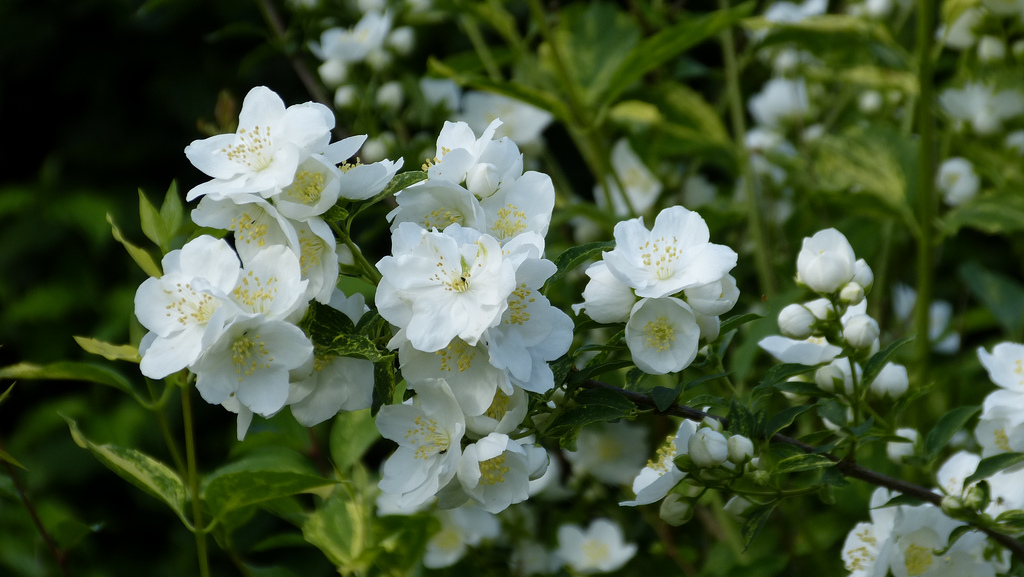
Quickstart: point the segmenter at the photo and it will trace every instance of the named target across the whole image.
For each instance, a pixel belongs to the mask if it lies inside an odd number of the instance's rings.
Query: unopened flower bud
[[[872,114],[880,110],[883,102],[883,97],[877,90],[869,90],[862,92],[858,98],[858,109],[865,114]]]
[[[874,278],[873,273],[870,267],[864,259],[858,259],[854,264],[855,273],[854,274],[853,281],[861,286],[865,294],[869,294],[873,284]]]
[[[337,87],[344,83],[348,76],[348,67],[346,63],[339,59],[328,59],[322,63],[318,69],[318,72],[323,82],[330,87]]]
[[[701,421],[701,426],[709,428],[717,432],[722,432],[723,428],[721,421],[712,417],[706,417]]]
[[[865,314],[860,314],[850,318],[843,330],[843,337],[847,344],[853,348],[859,350],[868,349],[872,347],[879,335],[879,327],[876,320]]]
[[[735,495],[723,506],[723,510],[733,518],[739,522],[743,522],[754,508],[754,504],[747,499],[739,495]]]
[[[355,87],[351,85],[344,85],[337,88],[334,97],[334,107],[341,109],[347,108],[355,104],[357,96]]]
[[[694,509],[692,500],[677,493],[670,493],[662,501],[659,511],[660,518],[668,524],[672,526],[681,526],[690,520],[694,514]]]
[[[850,305],[856,305],[863,301],[865,294],[863,287],[858,282],[849,282],[840,289],[839,297],[841,301]]]
[[[892,399],[896,399],[902,396],[907,390],[909,386],[909,379],[907,370],[904,366],[893,363],[887,363],[878,374],[870,387],[871,393],[880,398],[885,397]]]
[[[818,369],[815,373],[815,382],[820,389],[826,392],[835,392],[837,386],[842,388],[845,380],[845,376],[843,372],[834,362]]]
[[[836,318],[835,311],[831,303],[827,299],[821,298],[804,303],[803,306],[809,310],[816,319],[821,320],[831,320]]]
[[[886,444],[886,451],[888,459],[896,464],[903,464],[905,458],[915,455],[915,445],[919,438],[919,433],[914,428],[900,428],[895,431],[896,435],[910,440],[910,442],[891,441]]]
[[[813,333],[814,324],[817,320],[811,311],[805,306],[798,304],[790,304],[781,311],[778,318],[779,330],[785,336],[794,339],[801,340],[810,337]]]
[[[801,282],[814,291],[824,294],[833,294],[842,286],[853,279],[855,256],[851,246],[843,234],[832,228],[820,231],[811,237],[805,238],[797,259],[797,270]]]
[[[376,102],[379,107],[393,110],[398,109],[404,103],[404,92],[401,83],[397,81],[389,81],[380,86],[376,95]]]
[[[1024,40],[1016,40],[1011,46],[1011,51],[1014,56],[1014,58],[1018,60],[1024,57]]]
[[[394,29],[387,37],[387,44],[393,48],[399,55],[406,55],[410,53],[413,48],[415,38],[413,29],[408,26],[402,26]]]
[[[977,52],[979,61],[985,63],[989,63],[1004,60],[1006,53],[1006,45],[1003,40],[997,37],[989,35],[985,35],[978,42]]]
[[[963,500],[965,506],[976,511],[981,511],[988,507],[990,500],[990,489],[987,481],[981,481],[969,488],[966,493]]]
[[[955,517],[964,512],[964,504],[960,498],[952,495],[947,495],[942,498],[940,505],[942,511],[947,515],[951,517]]]
[[[741,435],[734,435],[729,438],[727,443],[728,449],[728,460],[737,464],[742,464],[751,458],[754,452],[754,445],[750,439]]]
[[[700,428],[690,438],[688,444],[688,453],[694,464],[702,468],[710,468],[717,467],[724,463],[728,457],[727,439],[720,433],[709,428]]]

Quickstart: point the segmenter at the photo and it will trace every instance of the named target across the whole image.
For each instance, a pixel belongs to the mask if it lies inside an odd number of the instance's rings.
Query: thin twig
[[[60,570],[61,574],[67,577],[71,577],[67,564],[66,552],[62,551],[53,538],[46,530],[39,517],[34,505],[27,495],[22,484],[19,479],[13,466],[6,461],[2,461],[8,474],[11,478],[21,501],[29,514],[41,537],[53,556]]]
[[[856,479],[925,501],[936,506],[941,506],[942,496],[925,487],[911,483],[865,468],[848,458],[841,459],[825,453],[824,456],[836,462],[836,467],[844,476]],[[636,404],[659,410],[653,398],[643,394],[618,388],[595,380],[589,379],[581,382],[581,386],[588,388],[600,388],[615,391]],[[1013,556],[1024,562],[1024,543],[1009,535],[1004,534],[989,528],[971,524],[1010,551]],[[664,414],[678,416],[697,421],[709,418],[717,420],[727,427],[729,419],[707,413],[685,405],[673,404],[664,411],[659,411]],[[815,453],[818,447],[781,434],[776,434],[771,437],[771,442],[787,444],[798,448],[807,453]]]

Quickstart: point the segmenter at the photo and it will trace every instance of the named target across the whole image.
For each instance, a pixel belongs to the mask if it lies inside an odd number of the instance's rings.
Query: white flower
[[[273,197],[275,206],[282,215],[293,220],[301,220],[322,214],[337,202],[340,190],[340,179],[341,171],[323,154],[313,154],[299,165],[293,181],[278,194]],[[352,137],[331,146],[344,145],[349,157],[360,147],[366,136]]]
[[[754,446],[752,441],[748,438],[742,435],[735,434],[729,437],[727,442],[728,450],[728,457],[729,461],[735,464],[742,464],[753,457],[754,451]]]
[[[985,17],[985,12],[980,6],[970,6],[963,11],[955,22],[948,26],[944,25],[937,30],[937,38],[947,46],[954,49],[961,50],[968,48],[974,44],[977,39],[974,30]]]
[[[235,249],[244,262],[250,260],[261,250],[269,246],[282,245],[298,251],[298,239],[293,222],[284,217],[271,203],[256,195],[244,194],[227,198],[217,199],[211,196],[205,196],[191,214],[192,219],[197,225],[225,230],[233,232]]]
[[[377,265],[383,276],[376,295],[380,316],[403,329],[404,335],[416,349],[426,352],[438,351],[457,337],[474,346],[486,329],[498,323],[507,305],[507,300],[515,287],[515,273],[512,263],[504,258],[496,239],[453,223],[443,232],[429,232],[412,223],[401,223],[392,236],[393,256],[384,257]]]
[[[502,183],[522,176],[523,164],[522,157],[514,142],[508,139],[493,140],[494,133],[503,123],[495,118],[478,138],[468,124],[445,122],[436,142],[435,160],[426,167],[429,179],[443,179],[457,184],[465,182],[468,190],[478,197],[484,197],[494,193]]]
[[[1006,44],[1001,38],[989,35],[984,35],[979,41],[977,49],[979,62],[990,63],[1004,60],[1006,53]]]
[[[643,427],[623,420],[615,424],[605,423],[587,426],[582,429],[577,441],[577,452],[566,452],[566,458],[577,471],[589,473],[601,481],[609,484],[620,485],[631,483],[635,472],[644,466],[644,454],[635,448],[646,444],[646,431]]]
[[[312,217],[303,223],[297,223],[295,227],[298,238],[300,271],[302,276],[308,283],[304,300],[314,299],[327,305],[334,293],[339,276],[339,258],[336,240],[329,225],[319,217]],[[341,245],[344,250],[349,251],[347,247]]]
[[[643,371],[650,374],[660,374],[675,373],[689,366],[696,356],[701,330],[689,305],[678,299],[667,297],[656,299],[643,299],[634,306],[625,329],[625,339],[635,364]]]
[[[1024,452],[1024,392],[1006,389],[999,389],[986,397],[983,403],[983,410],[973,434],[982,448],[982,457],[988,457],[1003,452]]]
[[[426,229],[436,229],[442,231],[451,224],[459,224],[467,228],[483,229],[487,220],[478,199],[465,188],[456,183],[442,179],[431,179],[400,191],[395,197],[398,206],[387,215],[388,220],[392,220],[392,231],[396,230],[403,222],[413,222]]]
[[[783,363],[795,363],[812,366],[832,361],[843,350],[839,347],[829,344],[824,337],[811,337],[804,340],[795,340],[780,336],[769,336],[759,341],[758,346]]]
[[[352,411],[371,408],[375,368],[371,361],[360,358],[315,354],[313,372],[309,378],[292,382],[290,396],[300,398],[289,403],[292,413],[298,422],[307,427],[311,427],[332,417],[341,411]],[[367,309],[363,295],[357,294],[349,297],[336,288],[328,305],[344,313],[353,323],[357,322]]]
[[[614,228],[616,247],[611,251],[604,253],[604,259],[612,273],[623,283],[635,289],[638,296],[657,298],[672,295],[680,291],[718,281],[736,265],[737,255],[730,247],[709,243],[709,228],[699,215],[680,206],[673,206],[659,213],[651,230],[647,230],[641,217],[620,222]]]
[[[790,121],[797,120],[808,115],[810,108],[806,84],[802,77],[792,80],[784,78],[773,78],[764,85],[761,92],[751,97],[748,106],[751,114],[759,125],[771,128],[780,128]]]
[[[627,198],[635,214],[641,214],[647,211],[657,200],[661,193],[663,186],[632,149],[627,139],[621,137],[613,147],[611,154],[611,167],[625,191],[620,189],[614,177],[608,175],[605,183],[611,196],[613,211],[619,216],[631,214],[622,195]],[[607,197],[601,183],[594,186],[594,196],[598,206],[607,207]]]
[[[625,543],[622,532],[618,525],[607,519],[595,519],[585,531],[577,525],[569,524],[560,526],[558,532],[559,547],[557,553],[573,570],[585,574],[601,573],[614,571],[620,568],[636,554],[637,546],[631,543]]]
[[[421,380],[440,377],[445,379],[464,414],[476,416],[484,414],[492,404],[497,390],[501,389],[508,395],[513,395],[513,389],[505,372],[490,363],[486,345],[482,342],[470,345],[460,338],[455,338],[439,350],[432,352],[424,352],[416,349],[410,341],[401,342],[398,347],[403,376],[412,383]]]
[[[828,0],[805,0],[801,5],[794,2],[786,1],[775,2],[765,11],[764,16],[765,19],[772,22],[798,22],[809,17],[822,14],[826,12],[828,5]]]
[[[451,79],[443,78],[431,78],[425,77],[420,79],[419,84],[422,93],[426,102],[431,106],[442,105],[446,108],[448,112],[453,112],[459,109],[462,96],[461,87]],[[481,130],[487,127],[480,127]]]
[[[497,517],[474,504],[466,504],[457,508],[448,510],[438,510],[432,514],[440,521],[441,529],[430,537],[424,552],[423,565],[429,569],[445,568],[455,564],[464,556],[468,548],[477,546],[485,539],[495,539],[500,535],[501,527]]]
[[[288,247],[276,245],[261,250],[250,260],[245,263],[235,287],[231,290],[230,297],[244,313],[264,315],[269,319],[280,319],[296,323],[303,315],[308,302],[305,297],[308,281],[301,279],[301,267],[299,258]]]
[[[720,466],[728,460],[729,454],[728,442],[724,435],[710,428],[700,428],[688,439],[688,453],[690,457],[697,466],[703,468],[712,468]]]
[[[610,323],[625,322],[629,317],[631,311],[637,299],[631,288],[612,274],[606,262],[602,260],[592,264],[585,270],[585,274],[590,278],[582,294],[584,302],[572,305],[573,311],[578,315],[581,310],[586,310],[586,314],[594,320],[601,323]]]
[[[386,405],[380,409],[376,419],[376,425],[382,436],[398,443],[399,447],[384,463],[379,487],[385,492],[401,495],[396,504],[401,508],[415,507],[427,501],[456,476],[461,454],[461,440],[465,431],[465,421],[461,410],[444,379],[430,379],[415,383],[417,394],[412,404]]]
[[[956,206],[968,201],[975,197],[979,191],[980,181],[978,175],[974,172],[973,165],[966,159],[959,157],[954,157],[945,160],[940,166],[936,176],[936,186],[943,196],[947,205]]]
[[[234,287],[240,273],[239,259],[225,241],[204,235],[185,244],[181,249],[169,252],[162,261],[164,275],[160,279],[149,278],[140,285],[135,296],[135,313],[141,324],[150,331],[139,346],[142,357],[140,369],[144,376],[155,379],[161,379],[188,366],[198,359],[205,346],[218,336],[223,327],[238,312],[226,296]]]
[[[476,91],[467,91],[462,98],[462,112],[458,119],[466,123],[475,131],[483,131],[494,119],[501,118],[504,124],[494,133],[497,138],[507,137],[520,146],[525,147],[539,142],[542,132],[553,121],[553,116],[548,112],[510,97],[493,93]]]
[[[802,305],[794,303],[786,306],[780,313],[778,319],[779,330],[786,337],[797,340],[801,340],[806,339],[812,335],[815,324],[817,320],[810,310]]]
[[[904,366],[894,363],[887,363],[878,374],[870,386],[871,393],[879,398],[886,397],[893,400],[897,399],[903,395],[907,390],[909,386],[909,379],[907,370]]]
[[[1024,111],[1024,96],[1016,89],[1007,89],[996,92],[994,87],[979,83],[967,83],[962,89],[948,88],[939,94],[939,102],[950,116],[955,119],[970,122],[973,130],[980,135],[990,135],[1001,131],[1003,121],[1016,116]]]
[[[481,229],[504,243],[521,234],[532,231],[538,234],[542,239],[546,236],[550,222],[555,200],[554,186],[549,176],[540,172],[529,171],[514,180],[508,178],[502,179],[493,194],[481,200],[480,204],[485,216],[485,226]],[[479,188],[488,189],[495,185],[490,183]]]
[[[378,89],[375,97],[375,101],[378,107],[385,109],[396,110],[401,107],[404,102],[404,91],[400,82],[396,81],[389,81],[381,85]]]
[[[459,464],[457,476],[463,490],[485,510],[491,513],[497,513],[506,509],[510,505],[526,500],[528,496],[530,470],[525,450],[519,443],[500,433],[492,433],[466,447]]]
[[[1013,343],[1005,342],[994,345],[991,354],[980,346],[977,350],[978,357],[988,373],[989,377],[996,385],[1005,389],[1017,392],[1024,392],[1024,345]]]
[[[820,231],[811,237],[804,239],[802,247],[797,259],[798,280],[816,292],[826,294],[834,293],[841,287],[853,279],[855,272],[855,256],[852,248],[843,234],[831,228]]]
[[[684,297],[695,313],[707,316],[717,317],[730,311],[738,300],[740,292],[737,286],[735,278],[726,273],[720,280],[696,287],[684,289]]]
[[[272,415],[284,407],[289,395],[289,371],[304,365],[313,354],[313,346],[303,332],[293,324],[279,320],[272,320],[260,314],[240,318],[227,327],[196,363],[193,369],[197,376],[196,387],[206,401],[212,404],[222,404],[231,397],[247,410],[265,417]]]
[[[380,51],[391,28],[391,15],[387,12],[382,14],[376,11],[367,11],[353,29],[331,28],[324,31],[321,35],[319,44],[311,43],[310,47],[316,56],[324,60],[336,59],[345,62],[359,62],[365,60],[371,53]]]
[[[871,348],[878,338],[880,331],[877,321],[865,314],[859,314],[851,317],[848,321],[844,323],[843,334],[843,338],[850,347],[859,350]]]
[[[521,424],[527,413],[529,406],[529,401],[523,389],[519,387],[514,387],[511,396],[500,389],[495,391],[492,403],[480,416],[466,416],[467,431],[478,438],[494,433],[509,434]]]
[[[653,503],[665,497],[686,475],[675,466],[674,459],[678,455],[687,453],[689,440],[696,431],[698,425],[693,421],[683,419],[675,435],[669,436],[664,444],[657,449],[655,458],[650,460],[633,481],[632,489],[636,497],[633,501],[621,501],[619,506],[635,506]]]
[[[909,440],[907,442],[895,441],[891,441],[886,444],[886,453],[889,460],[898,465],[903,464],[905,458],[915,455],[915,447],[919,438],[919,434],[917,430],[912,428],[900,428],[895,431],[895,435]]]
[[[929,340],[932,344],[933,351],[944,354],[954,354],[960,347],[960,335],[951,329],[952,311],[952,305],[946,301],[937,300],[932,302],[929,308]],[[892,298],[895,317],[901,322],[906,323],[910,321],[913,310],[916,305],[916,290],[906,285],[898,284],[894,287]]]
[[[1008,134],[1004,140],[1004,147],[1018,155],[1018,156],[1024,154],[1024,130],[1016,130]]]
[[[322,152],[330,140],[330,132],[334,125],[334,114],[323,104],[309,102],[286,108],[279,96],[266,87],[255,87],[246,96],[241,107],[238,132],[194,141],[184,150],[192,164],[214,179],[191,189],[185,199],[190,201],[205,194],[218,199],[238,194],[253,193],[268,197],[292,183],[297,168],[311,153]]]
[[[851,371],[851,360],[845,357],[834,359],[829,365],[819,368],[815,373],[815,382],[823,391],[849,395],[854,394],[854,370],[859,384],[862,373],[862,369],[858,363],[854,363]]]

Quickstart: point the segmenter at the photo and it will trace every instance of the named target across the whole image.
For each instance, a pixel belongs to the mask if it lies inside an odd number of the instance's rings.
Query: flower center
[[[653,349],[658,352],[663,352],[669,350],[676,339],[673,327],[664,316],[653,321],[649,321],[644,327],[643,332],[646,339],[645,346]]]
[[[434,210],[424,216],[423,221],[424,227],[429,230],[430,229],[444,230],[448,225],[456,223],[462,224],[464,221],[464,215],[458,211],[454,211],[448,208],[443,207]]]
[[[416,448],[414,452],[414,458],[426,460],[436,454],[444,454],[449,449],[451,442],[448,432],[438,427],[437,422],[424,416],[418,416],[413,421],[414,427],[407,430],[405,438],[409,439]]]
[[[504,453],[496,457],[480,462],[480,469],[481,475],[480,484],[492,485],[504,482],[504,474],[509,472],[510,468],[505,463],[505,455]]]
[[[1010,447],[1007,435],[1004,428],[999,428],[994,431],[995,445],[1000,449],[1005,452],[1013,452]]]
[[[250,131],[245,128],[241,128],[237,131],[235,142],[222,150],[230,161],[243,165],[254,171],[260,171],[266,168],[272,163],[273,159],[271,136],[271,130],[269,126],[264,129],[257,125]]]
[[[440,370],[443,372],[450,372],[456,367],[460,373],[469,369],[476,354],[475,348],[471,348],[466,342],[461,339],[456,338],[445,348],[438,350],[434,354],[440,356]]]
[[[432,542],[438,549],[449,552],[457,550],[462,544],[462,536],[460,532],[453,528],[449,527],[445,527],[433,537]]]
[[[591,564],[595,565],[599,565],[609,557],[609,547],[607,544],[595,539],[587,539],[582,545],[582,551],[584,555]]]
[[[167,317],[177,316],[177,321],[183,326],[190,324],[196,324],[203,325],[209,322],[212,315],[219,307],[219,302],[209,294],[196,292],[188,283],[184,284],[176,283],[176,290],[178,297],[170,304],[165,307]],[[166,294],[173,295],[172,291],[164,290]]]
[[[243,332],[241,336],[231,345],[232,359],[239,382],[245,377],[254,375],[257,370],[268,369],[274,358],[269,356],[269,352],[259,335],[249,336],[248,332]]]
[[[535,298],[530,296],[533,292],[523,283],[512,292],[508,301],[508,306],[509,316],[505,323],[510,324],[522,325],[530,319],[530,315],[527,309],[530,303],[535,302]]]
[[[497,211],[497,218],[491,229],[499,240],[506,240],[512,238],[526,230],[527,226],[525,212],[516,206],[509,203]]]
[[[641,250],[641,259],[644,265],[648,267],[654,267],[656,276],[660,280],[665,280],[672,277],[674,270],[674,264],[681,256],[677,246],[678,241],[676,237],[672,237],[671,242],[666,241],[665,237],[661,237],[653,242],[649,241],[638,248]]]
[[[491,405],[489,407],[485,412],[486,416],[499,422],[507,412],[510,404],[511,397],[505,394],[501,389],[497,389]]]
[[[661,475],[667,473],[669,469],[669,465],[675,457],[676,453],[674,441],[674,435],[669,435],[666,440],[666,443],[659,447],[656,453],[656,458],[648,461],[647,467],[657,472]]]
[[[278,277],[269,277],[264,283],[253,271],[249,271],[241,280],[240,284],[233,289],[232,294],[238,302],[248,308],[251,312],[262,313],[268,312],[278,291]]]
[[[323,174],[319,172],[302,171],[296,174],[292,184],[287,187],[282,193],[298,203],[311,206],[319,202],[323,191],[325,187],[325,179]]]
[[[908,575],[913,576],[918,576],[924,574],[933,563],[932,553],[929,549],[916,544],[911,544],[907,549],[905,553],[905,565]]]

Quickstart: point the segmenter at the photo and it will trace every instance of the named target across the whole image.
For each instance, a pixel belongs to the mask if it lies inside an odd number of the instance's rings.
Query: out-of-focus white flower
[[[330,59],[323,62],[318,68],[318,73],[321,79],[328,87],[337,88],[341,86],[348,78],[348,64],[342,60],[334,59]]]
[[[892,363],[888,363],[882,369],[871,384],[870,389],[873,394],[878,397],[887,397],[894,400],[902,396],[907,390],[909,386],[909,380],[907,369],[902,365]]]
[[[333,102],[335,107],[341,109],[352,107],[357,103],[358,93],[355,86],[351,85],[341,85],[335,90]]]
[[[526,500],[529,494],[528,485],[531,472],[525,450],[518,442],[501,433],[490,433],[489,435],[466,447],[459,462],[457,477],[463,490],[485,510],[491,513],[497,513],[506,509],[509,505]]]
[[[748,103],[748,107],[752,116],[759,125],[775,129],[781,128],[788,123],[806,116],[810,111],[810,105],[808,97],[806,84],[802,77],[792,80],[784,78],[773,78],[767,82],[759,93],[751,97]]]
[[[936,33],[937,39],[952,49],[963,50],[974,45],[977,39],[974,31],[984,18],[985,10],[978,6],[971,6],[963,11],[955,22],[950,25],[945,24],[939,27]]]
[[[820,231],[811,237],[804,239],[802,247],[797,259],[798,280],[816,292],[824,294],[831,294],[853,279],[855,272],[855,256],[852,248],[844,235],[835,229],[831,228]]]
[[[432,78],[424,77],[419,82],[420,88],[427,103],[433,106],[442,103],[449,112],[453,112],[459,109],[462,96],[461,87],[451,79],[443,78]]]
[[[494,119],[501,118],[503,123],[495,133],[495,138],[507,137],[521,147],[526,147],[539,143],[543,132],[554,118],[549,112],[507,96],[488,92],[469,91],[464,94],[462,101],[462,111],[458,119],[468,124],[475,131],[483,131]]]
[[[663,185],[647,167],[631,147],[627,139],[621,138],[614,145],[611,154],[611,168],[625,189],[621,190],[612,175],[607,175],[604,187],[599,183],[594,186],[594,196],[598,206],[607,207],[607,197],[605,187],[610,195],[614,212],[620,216],[628,215],[629,211],[623,196],[627,198],[635,214],[643,214],[654,205],[662,191]]]
[[[412,27],[407,26],[403,26],[394,29],[387,37],[386,44],[393,49],[397,53],[401,55],[406,55],[410,53],[414,47],[415,41],[415,33]]]
[[[635,500],[619,502],[620,506],[633,506],[649,504],[657,501],[665,497],[686,474],[674,465],[674,460],[677,455],[686,454],[689,450],[689,439],[697,431],[697,424],[690,420],[683,420],[675,435],[671,436],[657,449],[655,458],[650,460],[633,481],[632,490],[636,496]]]
[[[690,209],[694,210],[713,202],[717,194],[716,188],[707,178],[700,174],[694,174],[687,178],[684,184],[683,191],[683,204]]]
[[[950,88],[943,90],[939,96],[939,103],[952,118],[970,123],[973,131],[982,136],[992,135],[1002,130],[1003,122],[1024,112],[1024,96],[1017,89],[1008,89],[997,91],[994,87],[980,83],[967,83],[962,89]]]
[[[945,160],[940,166],[936,176],[936,186],[943,195],[945,202],[951,206],[957,206],[974,198],[978,193],[980,186],[980,179],[974,171],[973,165],[966,158],[954,157]]]
[[[595,519],[586,530],[574,524],[561,525],[558,531],[558,556],[575,571],[583,574],[604,573],[614,571],[622,567],[635,555],[638,547],[634,544],[625,542],[623,534],[618,525],[607,519]]]
[[[469,547],[476,547],[485,539],[495,539],[501,534],[501,526],[497,517],[474,504],[468,503],[457,508],[446,510],[437,510],[433,514],[440,521],[441,529],[431,537],[427,543],[423,558],[423,565],[430,570],[452,566],[463,558]]]
[[[979,41],[977,49],[979,62],[990,63],[1004,60],[1006,53],[1006,43],[1000,38],[989,35],[985,35]]]
[[[932,302],[929,308],[929,339],[935,352],[946,354],[953,354],[960,348],[960,335],[951,329],[952,313],[952,306],[948,301],[937,300]],[[916,291],[912,288],[899,282],[894,288],[892,297],[893,301],[894,316],[902,323],[906,323],[910,321],[916,302]]]
[[[905,458],[915,455],[915,444],[918,442],[919,434],[917,430],[912,428],[900,428],[895,431],[895,435],[909,440],[907,442],[895,441],[891,441],[886,444],[886,453],[889,460],[898,465],[903,464]]]
[[[826,12],[828,5],[828,0],[806,0],[802,3],[798,3],[787,1],[774,2],[764,13],[764,19],[774,22],[797,22],[809,17],[822,14]]]
[[[1014,152],[1018,155],[1024,155],[1024,130],[1017,130],[1008,134],[1004,140],[1004,147]]]
[[[804,340],[797,340],[779,336],[769,336],[761,340],[757,345],[783,363],[796,363],[811,366],[817,365],[831,361],[843,350],[839,347],[829,344],[824,337],[811,337]]]
[[[858,96],[858,107],[860,111],[866,114],[873,114],[881,109],[883,102],[882,95],[876,90],[865,90]]]
[[[577,441],[577,452],[566,452],[566,458],[578,471],[588,473],[605,483],[616,485],[624,485],[632,482],[636,471],[644,466],[644,453],[635,449],[646,444],[646,428],[626,421],[621,421],[615,424],[603,424],[586,426],[582,429]]]
[[[396,81],[389,81],[380,86],[376,94],[376,104],[381,108],[395,110],[401,107],[404,102],[404,91],[400,82]]]
[[[327,29],[321,35],[319,43],[311,43],[310,47],[314,54],[322,60],[338,60],[349,63],[365,61],[372,52],[380,52],[391,28],[392,20],[389,12],[367,11],[353,29],[345,29],[338,27]]]

